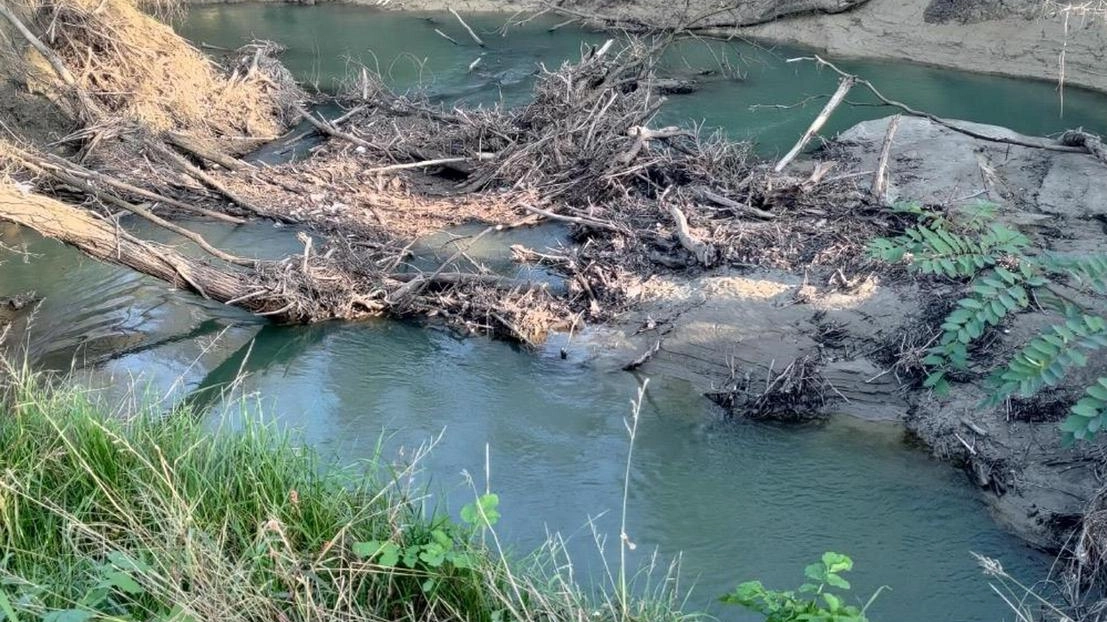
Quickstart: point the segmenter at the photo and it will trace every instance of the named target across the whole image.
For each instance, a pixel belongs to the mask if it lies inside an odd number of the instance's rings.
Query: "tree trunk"
[[[271,315],[274,320],[298,322],[306,320],[295,315],[295,305],[288,307],[289,300],[263,283],[261,278],[255,273],[230,267],[222,268],[198,259],[181,254],[170,248],[138,239],[119,228],[86,212],[45,196],[23,191],[11,184],[0,183],[0,218],[32,229],[42,235],[73,246],[95,259],[129,268],[218,302],[234,304],[254,313]]]

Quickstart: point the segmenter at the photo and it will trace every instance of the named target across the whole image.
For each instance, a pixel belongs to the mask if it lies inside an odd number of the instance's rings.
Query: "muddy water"
[[[524,552],[554,530],[569,536],[584,580],[601,578],[588,520],[615,543],[627,437],[622,422],[639,379],[617,370],[586,337],[573,339],[567,360],[558,356],[564,337],[536,354],[485,339],[460,339],[446,332],[393,322],[279,328],[169,289],[160,283],[84,259],[76,253],[25,232],[6,231],[4,241],[33,252],[27,263],[8,255],[0,273],[0,295],[33,289],[46,298],[35,320],[30,346],[37,360],[64,368],[73,359],[92,368],[89,381],[98,385],[142,383],[156,396],[210,403],[214,390],[243,370],[249,373],[243,389],[257,396],[262,409],[344,463],[370,455],[382,434],[389,455],[442,436],[424,467],[436,504],[453,511],[467,499],[462,471],[483,479],[486,444],[491,454],[491,487],[502,496],[504,539]],[[685,586],[694,586],[689,609],[708,609],[725,619],[744,619],[713,604],[714,597],[750,576],[781,587],[799,584],[803,565],[827,549],[849,552],[857,562],[854,584],[862,596],[885,584],[893,587],[871,611],[877,621],[997,620],[1010,618],[973,565],[969,551],[991,554],[1025,577],[1040,577],[1047,561],[995,527],[963,475],[905,446],[900,429],[841,418],[824,427],[796,429],[722,420],[716,408],[681,382],[654,377],[650,385],[632,465],[628,531],[641,553],[656,548],[665,556],[682,555]],[[439,98],[470,102],[523,101],[537,63],[555,64],[598,35],[531,24],[502,38],[488,35],[489,49],[449,43],[432,32],[437,27],[463,39],[446,17],[381,14],[364,8],[236,5],[194,9],[183,29],[195,40],[230,47],[251,36],[273,38],[291,46],[286,59],[299,75],[332,89],[342,53],[377,61],[398,85],[423,84]],[[755,135],[767,152],[789,145],[821,104],[790,110],[748,108],[754,104],[791,104],[833,90],[833,77],[778,60],[795,52],[739,47],[686,48],[669,59],[673,69],[692,74],[726,55],[745,75],[743,82],[713,76],[695,96],[673,98],[667,121],[702,119],[737,136]],[[1051,86],[898,65],[848,63],[883,85],[890,95],[935,112],[1042,133],[1076,125],[1104,129],[1103,98],[1070,91],[1063,120]],[[193,223],[210,241],[240,254],[279,256],[299,249],[292,230],[261,224],[229,229]],[[511,239],[495,239],[477,253],[492,264],[507,267],[502,250]],[[838,118],[839,127],[885,111],[856,106]],[[528,232],[527,245],[555,242],[560,232]],[[477,29],[490,29],[500,18],[473,16]],[[426,255],[442,252],[446,238],[422,245]],[[472,74],[466,68],[482,52],[485,58]]]

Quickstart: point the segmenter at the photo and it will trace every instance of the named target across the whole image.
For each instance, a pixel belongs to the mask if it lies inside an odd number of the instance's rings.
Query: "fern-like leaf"
[[[968,236],[951,231],[945,221],[936,219],[931,222],[917,225],[906,230],[903,235],[893,238],[876,238],[869,243],[869,255],[887,262],[898,262],[907,258],[916,269],[923,273],[954,278],[971,278],[982,270],[995,266],[1000,258],[1006,255],[1021,256],[1021,251],[1029,245],[1029,240],[1018,232],[995,222]]]
[[[963,371],[968,368],[968,345],[983,335],[989,327],[998,326],[1008,315],[1029,307],[1030,301],[1026,286],[1040,284],[1040,278],[1029,265],[1024,265],[1014,272],[999,266],[977,279],[972,286],[970,295],[957,301],[955,308],[945,319],[941,326],[942,334],[938,344],[931,349],[923,362],[932,370],[923,385],[942,393],[948,390],[947,372],[951,370]]]
[[[1090,386],[1086,388],[1084,395],[1070,410],[1070,414],[1062,424],[1063,439],[1067,444],[1077,440],[1086,440],[1102,429],[1107,428],[1107,377],[1100,377]]]
[[[1078,286],[1085,287],[1100,294],[1107,294],[1107,254],[1074,256],[1054,254],[1048,254],[1039,259],[1039,263],[1045,270],[1070,276]]]
[[[1032,340],[1002,369],[992,378],[993,391],[987,400],[987,404],[997,404],[1016,392],[1023,397],[1030,397],[1044,386],[1056,386],[1072,367],[1081,367],[1087,364],[1087,353],[1107,346],[1107,321],[1097,316],[1084,315],[1053,326]]]

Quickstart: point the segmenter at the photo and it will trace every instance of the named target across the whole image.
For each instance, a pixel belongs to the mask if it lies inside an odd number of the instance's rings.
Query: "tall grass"
[[[486,526],[465,525],[422,511],[409,473],[395,473],[376,459],[347,469],[325,468],[316,454],[276,427],[249,419],[241,429],[208,429],[187,411],[159,412],[150,408],[109,416],[80,390],[48,383],[24,369],[8,369],[0,420],[0,620],[48,619],[54,622],[82,622],[89,619],[199,621],[396,620],[674,620],[681,619],[674,591],[663,588],[632,602],[625,587],[610,597],[587,593],[573,582],[572,564],[556,540],[532,559],[512,561],[480,544]],[[406,554],[402,563],[378,554],[387,543]]]

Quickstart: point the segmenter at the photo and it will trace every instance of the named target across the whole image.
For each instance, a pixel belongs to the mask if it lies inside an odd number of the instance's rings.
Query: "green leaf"
[[[822,557],[821,560],[829,573],[838,573],[852,570],[853,566],[853,562],[851,558],[846,555],[833,552],[825,552]]]
[[[499,510],[499,496],[493,493],[488,493],[479,497],[476,502],[465,505],[460,512],[461,520],[470,525],[483,527],[495,525],[501,517]]]
[[[820,563],[814,563],[816,564],[811,564],[805,567],[804,574],[807,578],[820,583],[824,583],[826,576],[826,569],[824,565]]]
[[[106,583],[113,587],[122,591],[127,594],[136,595],[146,592],[142,587],[128,572],[117,570],[112,570],[104,573],[103,577]]]
[[[380,566],[393,568],[397,567],[400,559],[400,550],[399,546],[389,541],[382,549],[377,560],[377,562]]]
[[[385,543],[381,541],[366,541],[362,542],[354,542],[351,548],[353,554],[358,557],[365,558],[371,558],[379,554]]]
[[[842,609],[842,600],[837,596],[828,592],[823,592],[822,597],[826,603],[831,613],[836,613]]]
[[[20,619],[15,610],[6,592],[0,590],[0,613],[4,613],[4,617],[0,619],[9,622],[19,622]]]
[[[843,578],[835,574],[828,574],[826,582],[830,585],[839,588],[848,590],[851,586],[849,582]]]
[[[1087,394],[1103,402],[1107,402],[1107,379],[1103,378],[1099,378],[1098,380],[1086,389]]]
[[[392,568],[396,567],[399,561],[400,551],[399,547],[394,542],[388,541],[366,541],[364,542],[355,542],[352,546],[352,551],[355,556],[363,558],[374,559],[379,566]]]
[[[88,611],[76,609],[67,609],[48,612],[41,618],[42,622],[86,622],[94,618],[95,614]]]
[[[442,566],[445,560],[445,549],[440,545],[436,543],[430,543],[423,546],[422,550],[419,554],[419,559],[432,568],[438,568]]]

